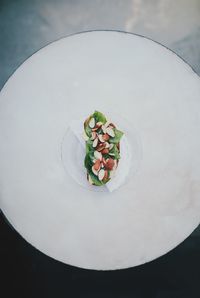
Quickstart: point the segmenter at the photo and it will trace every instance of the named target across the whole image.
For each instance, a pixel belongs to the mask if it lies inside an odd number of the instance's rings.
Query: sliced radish
[[[103,135],[103,137],[104,141],[108,141],[110,137],[107,133]]]
[[[105,143],[101,143],[97,146],[96,150],[98,151],[102,151],[105,147],[106,146]]]
[[[99,158],[98,161],[97,159],[93,166],[96,171],[99,171],[101,164],[101,162]]]
[[[111,170],[114,168],[115,163],[113,159],[111,158],[110,158],[106,160],[106,167],[105,165],[106,169]]]
[[[106,148],[105,148],[100,152],[103,154],[108,154],[109,152],[110,151]]]
[[[98,172],[99,171],[95,170],[94,165],[92,167],[92,171],[94,174],[94,175],[98,176]]]

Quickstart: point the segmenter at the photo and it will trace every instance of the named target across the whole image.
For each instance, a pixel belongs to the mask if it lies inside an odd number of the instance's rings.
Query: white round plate
[[[5,85],[0,95],[0,200],[2,210],[15,229],[31,244],[49,256],[68,264],[85,268],[102,270],[126,268],[138,265],[154,259],[164,254],[179,244],[195,229],[200,219],[200,80],[190,67],[171,51],[152,41],[142,37],[121,32],[94,31],[74,35],[55,42],[40,50],[22,64]],[[111,193],[105,192],[94,192],[80,186],[65,170],[61,157],[61,144],[69,124],[74,119],[90,114],[96,109],[106,113],[117,112],[130,122],[138,132],[142,148],[142,159],[137,173],[122,187]]]

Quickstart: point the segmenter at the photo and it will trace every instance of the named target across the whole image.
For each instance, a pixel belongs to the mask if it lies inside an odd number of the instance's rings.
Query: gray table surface
[[[134,0],[99,0],[31,0],[0,0],[0,90],[8,78],[23,61],[36,51],[47,44],[55,40],[70,34],[86,30],[107,29],[128,31],[146,36],[154,40],[159,42],[173,50],[192,66],[195,71],[200,75],[200,0]],[[191,236],[200,236],[200,227],[198,227]]]

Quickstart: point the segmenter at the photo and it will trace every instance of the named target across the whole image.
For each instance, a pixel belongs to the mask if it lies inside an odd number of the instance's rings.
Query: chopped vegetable
[[[84,164],[87,171],[87,176],[89,183],[97,186],[101,186],[107,183],[113,176],[115,170],[116,170],[120,157],[120,141],[123,135],[123,132],[117,129],[114,124],[110,122],[106,119],[105,115],[98,111],[96,111],[88,117],[84,123],[84,138],[86,142],[86,154]]]

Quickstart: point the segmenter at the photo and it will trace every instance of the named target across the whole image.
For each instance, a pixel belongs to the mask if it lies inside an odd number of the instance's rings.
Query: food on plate
[[[84,137],[86,144],[86,154],[84,164],[87,171],[87,178],[90,184],[97,186],[101,186],[106,184],[114,175],[118,165],[120,157],[120,141],[123,135],[122,131],[118,130],[114,124],[106,119],[105,115],[98,111],[96,111],[86,119],[84,123]]]

